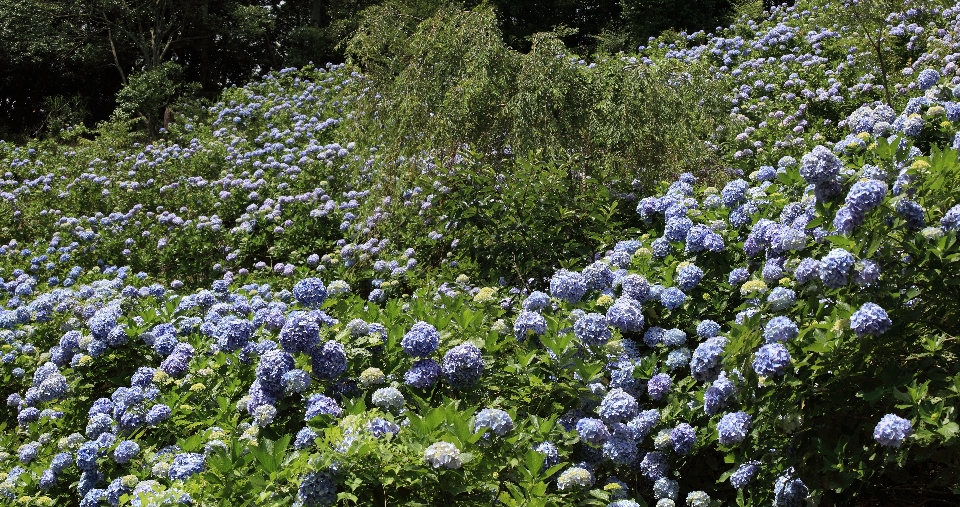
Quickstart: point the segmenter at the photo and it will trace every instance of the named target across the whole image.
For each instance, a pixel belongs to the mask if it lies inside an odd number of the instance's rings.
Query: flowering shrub
[[[346,66],[281,71],[225,93],[222,102],[177,126],[155,146],[1,146],[0,240],[0,395],[0,496],[5,502],[34,505],[295,504],[618,505],[793,505],[845,503],[859,493],[921,486],[937,493],[958,488],[958,394],[960,231],[958,72],[952,41],[960,9],[909,5],[887,17],[891,63],[904,67],[885,84],[855,71],[864,37],[857,27],[832,26],[840,5],[799,3],[711,34],[667,34],[625,61],[634,68],[699,66],[729,81],[730,115],[747,126],[732,145],[716,145],[719,184],[681,173],[638,196],[616,195],[555,164],[537,192],[488,190],[475,202],[451,181],[480,181],[466,154],[446,167],[437,153],[423,153],[423,170],[400,179],[377,146],[335,141],[362,121],[352,104],[377,92]],[[568,250],[551,251],[544,278],[519,277],[493,239],[461,225],[469,209],[491,205],[490,196],[515,192],[538,216],[523,232],[538,249],[578,221],[591,222],[591,239]],[[609,207],[573,219],[559,207],[569,196],[552,190],[583,187]],[[493,210],[504,224],[526,223],[527,215],[509,213],[509,198]],[[475,277],[490,265],[503,268],[504,281]],[[580,259],[587,242],[603,250]],[[585,62],[576,72],[597,72]]]

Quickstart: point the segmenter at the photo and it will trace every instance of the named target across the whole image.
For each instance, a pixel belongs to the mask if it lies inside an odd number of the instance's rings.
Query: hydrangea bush
[[[471,170],[467,156],[444,169],[425,167],[422,183],[393,195],[382,188],[393,175],[375,147],[335,141],[356,118],[350,104],[370,91],[361,75],[344,66],[282,71],[224,93],[223,101],[178,126],[158,146],[0,146],[2,235],[0,250],[0,497],[5,503],[31,505],[439,505],[827,505],[848,502],[857,494],[913,482],[940,493],[960,487],[958,452],[960,231],[959,84],[953,35],[960,26],[960,7],[905,6],[885,18],[892,65],[903,65],[886,85],[854,71],[866,42],[856,27],[833,26],[839,4],[798,3],[710,34],[667,34],[628,58],[630,65],[701,65],[737,84],[730,92],[731,114],[748,126],[733,146],[717,146],[725,170],[715,186],[685,172],[639,198],[604,194],[612,207],[629,210],[635,227],[607,228],[597,240],[603,251],[549,268],[553,276],[511,284],[469,277],[481,240],[472,237],[470,251],[457,250],[458,223],[447,214],[444,171]],[[429,228],[414,244],[436,246],[425,257],[401,240]]]

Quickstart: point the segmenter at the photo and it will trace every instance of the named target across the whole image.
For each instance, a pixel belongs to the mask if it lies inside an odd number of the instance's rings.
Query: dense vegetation
[[[562,28],[515,43],[494,5],[426,7],[422,19],[406,4],[376,4],[365,10],[343,49],[352,63],[284,68],[222,91],[215,103],[179,98],[188,67],[162,62],[125,82],[114,118],[94,129],[76,123],[29,142],[0,144],[0,375],[0,502],[12,505],[561,505],[636,506],[955,504],[960,485],[958,402],[960,398],[960,187],[960,5],[945,2],[807,1],[762,11],[759,2],[728,27],[712,31],[668,31],[631,53],[576,55]],[[145,135],[142,126],[172,101],[175,120]]]
[[[389,9],[398,15],[392,20],[399,25],[415,25],[436,13],[446,2],[438,0],[157,0],[141,3],[122,0],[0,0],[0,104],[0,139],[55,136],[65,126],[81,123],[91,126],[110,118],[112,113],[135,120],[152,139],[163,122],[163,108],[181,98],[215,99],[224,87],[245,84],[265,72],[311,63],[344,62],[345,42],[371,9]],[[526,51],[534,34],[558,29],[566,43],[586,54],[598,49],[613,51],[634,47],[664,29],[686,30],[710,29],[727,23],[735,4],[729,0],[661,0],[491,0],[484,4],[495,10],[502,39],[512,47]],[[469,9],[482,3],[476,0],[467,0],[460,5]]]

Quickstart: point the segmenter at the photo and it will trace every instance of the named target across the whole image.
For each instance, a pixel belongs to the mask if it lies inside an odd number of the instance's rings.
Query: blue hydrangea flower
[[[171,410],[168,405],[161,404],[157,404],[150,409],[145,416],[145,421],[148,425],[155,426],[168,419],[171,415]]]
[[[704,410],[706,414],[711,416],[717,414],[727,405],[728,401],[733,395],[735,391],[735,386],[726,376],[722,371],[719,376],[705,392],[704,399]]]
[[[654,326],[648,329],[644,334],[643,340],[646,345],[650,347],[654,347],[659,344],[662,343],[665,331],[662,327]]]
[[[863,287],[869,286],[878,280],[881,274],[879,265],[875,262],[871,260],[864,260],[856,264],[855,263],[854,276],[854,281],[858,286]]]
[[[540,314],[534,311],[525,310],[520,312],[514,324],[514,335],[517,340],[523,342],[530,333],[537,335],[541,335],[546,332],[547,323],[544,317]]]
[[[556,445],[549,441],[545,441],[535,446],[534,450],[539,453],[544,455],[543,470],[547,469],[560,463],[559,453]]]
[[[616,464],[629,465],[637,461],[639,457],[639,450],[636,441],[630,433],[626,431],[614,431],[606,441],[602,445],[602,455]]]
[[[170,354],[161,364],[159,368],[172,377],[177,378],[183,377],[189,370],[189,364],[193,357],[195,352],[193,346],[188,343],[178,343]]]
[[[655,481],[666,476],[669,472],[669,462],[666,456],[662,453],[658,451],[649,452],[645,455],[640,464],[640,471],[648,480]]]
[[[677,328],[672,328],[664,331],[661,342],[668,347],[675,347],[685,345],[687,337],[685,332]]]
[[[924,208],[919,204],[909,199],[901,198],[897,200],[895,207],[896,212],[905,220],[908,229],[917,230],[922,229],[926,224]]]
[[[853,255],[847,251],[841,248],[835,248],[828,253],[820,262],[820,268],[819,270],[820,278],[826,287],[835,289],[840,288],[846,285],[849,272],[855,262]]]
[[[654,499],[676,499],[679,493],[679,483],[664,477],[655,481],[653,487]]]
[[[936,85],[941,76],[936,70],[928,68],[923,70],[918,74],[916,83],[920,91],[924,91]]]
[[[903,442],[912,432],[912,422],[893,414],[886,414],[880,421],[875,428],[873,438],[880,444],[884,446],[897,448],[901,446]]]
[[[128,462],[139,454],[140,448],[136,442],[128,440],[125,440],[119,443],[114,451],[114,458],[117,463],[123,464]]]
[[[309,421],[314,417],[323,414],[330,415],[334,417],[338,417],[342,415],[342,410],[336,402],[331,398],[321,394],[312,394],[307,401],[307,407],[304,420]]]
[[[767,299],[767,302],[771,311],[782,311],[788,309],[796,302],[796,294],[793,290],[782,287],[777,287],[772,290]]]
[[[637,401],[633,396],[622,389],[614,388],[607,393],[601,402],[598,412],[601,418],[608,423],[617,423],[624,422],[637,416],[639,412],[639,405]]]
[[[808,493],[808,489],[800,478],[791,478],[792,472],[791,468],[787,473],[779,477],[774,486],[774,491],[775,495],[774,502],[774,507],[802,507],[805,503]]]
[[[432,359],[423,359],[414,363],[408,371],[404,375],[404,382],[408,385],[421,389],[426,389],[432,387],[440,377],[441,373],[441,366]]]
[[[682,242],[686,240],[687,233],[693,226],[692,220],[684,216],[667,219],[664,230],[664,238],[671,242]]]
[[[312,447],[319,436],[314,430],[308,427],[303,427],[297,434],[294,441],[294,448],[298,450],[303,450]]]
[[[637,301],[642,302],[646,300],[650,291],[650,285],[643,276],[635,274],[629,274],[619,279],[622,295],[628,297]],[[960,210],[958,210],[958,221],[960,221]]]
[[[544,309],[550,304],[550,300],[548,295],[540,291],[533,291],[522,303],[524,310],[531,311],[539,311]]]
[[[815,259],[809,258],[804,258],[796,267],[793,274],[795,280],[800,284],[805,284],[818,278],[820,273],[820,262]]]
[[[668,394],[672,388],[672,379],[667,373],[661,373],[651,377],[647,384],[648,395],[654,400],[661,400]]]
[[[439,348],[440,334],[434,326],[422,321],[418,321],[412,326],[411,330],[406,333],[401,341],[401,345],[406,353],[413,357],[427,357]]]
[[[367,428],[375,438],[380,438],[389,433],[392,434],[396,434],[400,431],[400,427],[396,424],[378,417],[373,419],[367,424]]]
[[[672,371],[686,366],[690,363],[691,357],[691,351],[685,347],[672,350],[668,355],[666,363],[667,370]]]
[[[676,282],[679,288],[684,291],[689,291],[696,287],[702,279],[704,274],[703,270],[696,265],[687,263],[685,264],[682,263],[677,269]]]
[[[759,462],[752,461],[741,464],[730,477],[730,484],[736,489],[742,489],[750,483],[759,470]]]
[[[327,292],[326,288],[321,280],[317,278],[306,278],[297,282],[293,288],[293,295],[300,304],[309,308],[319,308],[323,303],[327,296]]]
[[[749,187],[749,183],[747,181],[740,179],[739,179],[728,182],[721,191],[721,196],[724,206],[731,209],[743,203],[746,198],[746,192]]]
[[[730,446],[742,442],[746,437],[752,426],[752,417],[748,414],[744,412],[726,413],[717,424],[717,428],[719,435],[719,442],[725,446]]]
[[[658,259],[662,259],[668,256],[673,251],[673,247],[669,240],[662,237],[658,238],[651,243],[651,248],[653,256]]]
[[[663,290],[663,291],[660,295],[660,300],[664,307],[670,310],[676,309],[683,305],[686,300],[686,295],[679,289],[675,287],[671,287]]]
[[[253,323],[245,319],[231,318],[224,318],[217,324],[216,331],[216,337],[217,343],[221,350],[228,352],[240,349],[247,344],[255,329]]]
[[[838,176],[843,166],[842,161],[828,148],[821,145],[817,145],[808,153],[801,158],[800,173],[803,178],[809,183],[817,185],[830,182]]]
[[[553,296],[570,303],[574,303],[579,302],[587,291],[587,287],[586,282],[581,274],[563,269],[561,269],[552,276],[550,284],[550,291]]]
[[[850,189],[845,199],[846,205],[860,214],[868,212],[875,208],[882,202],[888,191],[887,185],[882,181],[874,179],[863,179],[853,184]]]
[[[941,220],[941,225],[945,231],[956,231],[960,230],[960,204],[957,204],[948,210],[947,212]]]
[[[731,286],[736,287],[742,284],[748,280],[750,276],[749,272],[746,268],[740,267],[732,270],[729,274],[728,278],[728,282]]]
[[[335,341],[331,340],[313,350],[312,355],[312,373],[319,378],[329,380],[334,379],[347,371],[347,359],[343,345]]]
[[[588,290],[602,290],[610,287],[613,281],[614,277],[613,273],[608,265],[600,261],[596,261],[587,266],[581,273]]]
[[[306,353],[312,350],[318,346],[320,341],[320,330],[318,322],[307,313],[294,312],[286,321],[280,331],[278,339],[280,345],[283,349],[291,354],[302,353]]]
[[[615,303],[607,310],[606,319],[610,325],[624,332],[638,333],[642,331],[645,324],[645,319],[642,313],[642,307],[640,302],[627,296],[624,296],[617,299]]]
[[[759,376],[768,377],[778,376],[785,373],[791,363],[791,357],[785,346],[780,343],[770,343],[762,346],[757,352],[753,364],[753,369]]]
[[[590,346],[597,346],[605,344],[612,337],[612,333],[608,326],[608,323],[605,316],[598,313],[588,313],[576,321],[574,325],[574,335],[584,344]]]
[[[475,417],[475,432],[478,432],[484,428],[489,428],[494,435],[503,436],[514,428],[514,424],[512,419],[508,413],[499,409],[484,408]]]
[[[310,386],[312,382],[310,375],[306,371],[299,369],[291,369],[283,375],[283,382],[287,391],[291,393],[301,393],[306,391]]]
[[[256,377],[262,390],[270,396],[275,398],[280,397],[284,394],[285,387],[282,376],[295,367],[295,363],[293,357],[288,353],[284,351],[275,349],[267,352],[262,355],[256,369]]]
[[[310,471],[305,474],[302,479],[298,488],[297,496],[299,503],[305,506],[310,507],[320,506],[325,507],[335,504],[337,499],[337,484],[335,478],[328,472]]]
[[[448,383],[455,389],[466,389],[478,382],[482,376],[485,365],[480,349],[471,343],[467,342],[452,348],[445,354],[442,363],[441,370]]]
[[[712,338],[718,335],[720,330],[720,325],[714,321],[708,319],[700,322],[697,327],[696,331],[699,337],[705,339]]]
[[[691,376],[697,380],[705,382],[714,380],[719,375],[721,367],[722,355],[727,344],[727,339],[720,336],[710,338],[700,344],[694,352],[690,360]]]
[[[850,326],[856,333],[859,338],[868,335],[876,336],[884,333],[893,325],[884,309],[878,305],[868,302],[852,315],[850,321]]]
[[[610,433],[606,425],[600,419],[590,418],[581,418],[576,425],[576,430],[582,441],[594,446],[600,446],[610,437]]]
[[[785,342],[797,337],[799,333],[798,326],[790,318],[783,316],[778,316],[771,319],[765,326],[763,335],[767,343],[781,342]]]

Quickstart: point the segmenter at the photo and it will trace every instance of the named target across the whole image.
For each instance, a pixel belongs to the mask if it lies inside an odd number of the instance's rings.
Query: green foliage
[[[648,37],[655,37],[665,30],[685,31],[689,33],[701,30],[712,31],[733,11],[735,4],[732,0],[620,0],[624,27],[631,33],[633,40],[644,45]]]

